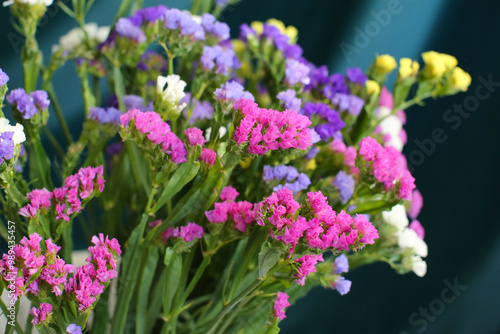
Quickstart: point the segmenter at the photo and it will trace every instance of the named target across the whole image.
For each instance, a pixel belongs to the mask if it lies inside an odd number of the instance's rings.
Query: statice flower
[[[165,22],[165,28],[172,30],[179,30],[181,36],[186,36],[191,38],[194,40],[203,40],[205,37],[205,33],[203,29],[202,25],[195,20],[190,13],[181,11],[174,8],[167,11],[164,18]]]
[[[219,45],[211,46],[204,45],[200,62],[203,69],[208,70],[215,70],[215,73],[223,75],[229,75],[232,69],[236,67],[237,63],[234,62],[235,58],[235,54],[233,50],[229,48],[225,48]]]
[[[259,108],[257,104],[250,100],[244,99],[239,99],[233,105],[235,109],[241,112],[241,121],[236,127],[234,134],[234,139],[238,146],[248,142],[248,153],[262,155],[271,150],[294,148],[298,149],[305,150],[312,145],[309,128],[308,127],[311,123],[308,118],[292,110],[288,110],[281,112],[275,110]]]
[[[293,86],[299,83],[303,85],[309,84],[310,80],[309,76],[310,68],[305,64],[297,60],[293,59],[287,59],[285,66],[285,79],[288,85]]]
[[[35,114],[45,112],[50,104],[50,100],[48,98],[48,94],[44,91],[40,90],[32,92],[28,95],[23,88],[17,88],[19,89],[12,90],[8,96],[7,94],[7,101],[17,109],[21,114],[24,119],[31,119]]]
[[[304,287],[306,277],[310,274],[316,272],[316,263],[324,261],[322,254],[317,255],[306,255],[294,261],[301,264],[296,273],[295,276],[297,279],[296,283]]]
[[[43,326],[48,326],[46,325],[50,322],[52,315],[52,305],[51,305],[47,303],[41,303],[39,309],[38,309],[34,307],[31,309],[29,313],[33,316],[32,323],[33,324]]]
[[[285,319],[286,317],[284,309],[289,306],[291,305],[288,301],[289,297],[288,294],[282,292],[278,292],[277,295],[274,305],[274,312],[275,310],[274,316],[281,320]]]
[[[409,219],[408,221],[406,210],[404,206],[399,204],[392,207],[390,211],[386,211],[382,212],[383,221],[395,227],[396,229],[396,236],[399,236],[404,229],[409,225]]]
[[[414,219],[410,224],[408,227],[414,231],[416,231],[415,232],[419,238],[423,240],[425,235],[425,230],[421,223],[418,220]]]
[[[357,116],[361,111],[364,105],[364,100],[359,97],[355,95],[350,95],[338,93],[331,98],[332,105],[337,106],[337,110],[340,112],[346,111],[352,115]]]
[[[337,175],[333,181],[333,185],[338,189],[340,194],[340,198],[343,204],[346,204],[352,196],[356,182],[352,176],[341,170]]]
[[[224,101],[234,101],[240,99],[245,99],[253,101],[255,100],[254,96],[249,92],[245,91],[242,85],[236,81],[228,81],[230,82],[223,83],[220,88],[216,89],[214,94],[217,99]]]
[[[9,77],[5,72],[4,73],[0,67],[0,69],[0,88],[1,88],[9,81]]]
[[[186,104],[184,103],[180,104],[180,102],[185,96],[184,89],[186,86],[186,82],[180,79],[180,76],[176,75],[168,75],[167,77],[159,76],[157,80],[157,92],[161,97],[162,101],[178,114],[181,110],[185,108]]]
[[[336,258],[334,262],[334,271],[333,269],[334,274],[336,274],[347,273],[349,269],[349,265],[347,256],[343,254],[342,254],[337,257]]]
[[[183,109],[183,113],[186,118],[188,117],[188,108],[192,108],[191,112],[191,116],[189,120],[189,124],[193,124],[198,120],[209,120],[213,118],[214,109],[211,103],[207,101],[200,101],[194,98],[193,99],[188,91],[185,96],[181,101],[181,104],[184,103],[189,107]]]
[[[419,190],[418,189],[414,189],[412,193],[412,196],[408,212],[408,216],[413,219],[416,219],[420,213],[421,210],[423,206],[423,197]]]
[[[296,93],[295,90],[289,89],[288,90],[280,92],[276,95],[277,99],[281,101],[283,106],[287,109],[298,111],[301,109],[302,102],[300,98],[296,97]]]
[[[163,243],[164,242],[171,238],[180,238],[187,242],[190,242],[195,240],[200,239],[204,236],[204,232],[203,227],[195,223],[191,222],[184,226],[174,228],[172,227],[166,229],[162,234]],[[157,225],[163,223],[159,220],[149,224],[151,227],[155,227]]]
[[[210,166],[213,166],[215,163],[217,157],[217,153],[211,149],[207,148],[202,148],[202,151],[200,156],[198,159],[198,161],[200,161]]]
[[[85,39],[87,35],[87,40],[90,44],[90,47],[93,47],[100,43],[104,42],[107,38],[110,32],[110,26],[104,26],[100,27],[95,23],[88,23],[84,25],[85,32],[80,28],[74,28],[64,35],[59,39],[59,45],[55,45],[51,48],[53,53],[61,49],[67,52],[72,52],[76,50],[79,46],[85,45]]]
[[[66,221],[70,221],[70,215],[74,213],[79,213],[83,208],[82,201],[87,202],[91,198],[101,193],[104,189],[103,166],[97,167],[89,167],[81,168],[77,173],[66,178],[61,188],[56,188],[51,192],[45,189],[36,189],[27,194],[27,197],[30,202],[19,210],[19,214],[28,218],[36,218],[39,213],[44,214],[55,204],[55,213],[56,219],[61,219]]]
[[[185,145],[171,130],[169,124],[163,121],[158,113],[150,111],[144,113],[136,109],[132,109],[126,113],[121,115],[120,118],[121,125],[125,131],[121,134],[127,138],[129,134],[133,134],[135,132],[134,128],[142,135],[147,137],[149,141],[156,145],[161,145],[161,150],[165,153],[170,156],[171,161],[177,164],[187,161],[186,157],[187,153]]]
[[[187,137],[189,145],[194,146],[198,145],[202,146],[204,145],[206,141],[203,136],[203,131],[195,127],[184,130]]]
[[[367,137],[362,139],[359,152],[365,161],[371,164],[372,171],[377,181],[383,183],[386,190],[393,189],[397,183],[398,185],[398,196],[403,199],[407,200],[411,200],[412,191],[415,188],[414,179],[408,170],[407,171],[406,161],[403,155],[395,149],[391,147],[383,148],[377,141],[370,137]]]
[[[108,123],[115,124],[119,124],[120,122],[121,111],[115,108],[111,107],[106,109],[98,107],[92,107],[90,110],[89,118],[94,120],[101,124]]]
[[[122,37],[127,38],[136,42],[137,43],[141,43],[146,42],[147,38],[143,31],[137,26],[128,18],[120,18],[117,22],[115,28],[117,33]]]
[[[225,23],[217,21],[213,15],[207,13],[203,13],[201,17],[201,24],[204,30],[206,35],[211,35],[215,37],[219,40],[222,41],[230,38],[230,31],[229,26]]]
[[[214,210],[210,210],[205,212],[206,217],[210,223],[220,224],[229,221],[233,224],[233,227],[241,232],[246,232],[247,228],[256,218],[256,212],[261,207],[257,204],[253,204],[247,201],[235,202],[236,197],[240,194],[233,188],[227,185],[222,191],[220,197],[223,202],[214,203]]]
[[[137,109],[143,112],[154,109],[153,103],[151,102],[150,102],[146,105],[144,105],[144,100],[142,97],[134,95],[125,95],[123,98],[123,102],[127,110],[136,109]]]
[[[284,188],[290,189],[294,193],[298,193],[299,191],[307,189],[311,182],[309,178],[306,174],[302,173],[299,174],[297,170],[292,166],[288,166],[282,165],[273,167],[271,166],[264,166],[263,175],[264,181],[269,182],[275,180],[280,180],[285,179],[287,183],[278,185],[273,188],[273,192]]]
[[[344,142],[338,139],[335,139],[331,142],[330,147],[334,153],[338,154],[342,154],[344,158],[344,164],[350,168],[351,175],[355,175],[359,174],[359,169],[355,165],[355,161],[357,156],[357,152],[355,148],[351,146],[347,147]]]
[[[318,117],[321,122],[313,128],[322,140],[326,141],[333,137],[337,135],[341,129],[345,127],[345,124],[340,117],[339,113],[324,103],[319,103],[307,102],[301,110],[301,113],[311,118]]]
[[[341,276],[337,279],[333,286],[339,293],[340,295],[344,295],[348,293],[350,290],[352,283],[350,280],[348,280]]]
[[[364,86],[367,80],[367,77],[360,68],[354,67],[356,68],[348,68],[346,71],[346,75],[349,81],[356,83],[361,86]]]
[[[15,145],[13,140],[14,132],[10,131],[8,132],[4,132],[0,134],[0,164],[1,164],[6,160],[12,159],[14,156]]]
[[[140,9],[135,12],[133,16],[130,17],[130,19],[135,25],[139,26],[144,23],[154,23],[159,20],[163,18],[166,13],[167,13],[168,9],[165,5],[159,5],[155,7],[149,7]]]
[[[66,332],[70,334],[82,334],[82,330],[80,326],[78,326],[75,324],[71,324],[66,328]]]

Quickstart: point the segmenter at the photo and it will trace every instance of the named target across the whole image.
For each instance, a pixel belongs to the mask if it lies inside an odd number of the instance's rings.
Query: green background
[[[240,23],[274,17],[299,28],[299,43],[305,50],[304,56],[317,65],[326,64],[331,71],[344,71],[349,65],[367,68],[376,53],[418,59],[422,51],[432,50],[452,54],[459,60],[459,65],[472,75],[472,83],[469,92],[426,103],[425,108],[411,107],[407,114],[408,143],[404,151],[412,164],[417,186],[423,194],[425,205],[419,218],[426,230],[425,240],[429,245],[428,272],[424,279],[411,274],[399,276],[386,265],[376,264],[359,269],[346,276],[353,282],[351,293],[340,297],[337,292],[318,289],[287,311],[287,319],[281,323],[282,333],[500,333],[500,239],[498,191],[500,184],[499,167],[500,120],[499,22],[500,3],[492,1],[440,0],[402,0],[389,17],[379,14],[394,5],[394,1],[260,0],[245,0],[224,14],[223,18],[231,27],[233,36],[237,35]],[[10,25],[7,9],[0,8],[0,67],[12,77],[9,86],[14,88],[22,85],[19,51],[22,42]],[[68,64],[55,74],[55,86],[73,131],[79,131],[83,115],[79,83],[72,64]],[[44,54],[49,57],[51,45],[57,43],[58,37],[76,25],[55,6],[51,6],[44,22],[37,35]],[[101,25],[109,24],[119,4],[116,0],[95,2],[88,20],[97,22]],[[189,1],[146,1],[147,6],[162,3],[170,7],[188,8]],[[466,287],[453,300],[445,281]],[[443,142],[431,144],[432,132],[441,128],[446,138]],[[487,93],[481,80],[499,82],[491,88],[488,98],[477,98]],[[452,110],[463,105],[470,109],[460,114]],[[48,124],[57,132],[57,121],[53,116]],[[341,46],[351,45],[351,53],[343,53]],[[363,41],[360,31],[367,33]]]

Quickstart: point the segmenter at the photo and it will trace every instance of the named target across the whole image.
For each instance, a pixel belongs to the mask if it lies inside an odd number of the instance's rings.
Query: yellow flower
[[[399,77],[402,79],[408,78],[407,77],[416,75],[419,69],[419,63],[409,58],[400,58]]]
[[[471,77],[469,74],[459,67],[455,67],[452,72],[448,80],[449,85],[454,89],[461,91],[467,91],[468,88],[471,83]]]
[[[454,68],[458,63],[455,57],[446,54],[442,54],[434,51],[430,51],[422,54],[422,57],[426,65],[425,64],[424,72],[427,77],[431,77],[436,78],[441,77],[446,71]]]
[[[366,84],[366,90],[369,95],[379,95],[380,91],[380,86],[376,81],[372,80],[367,80],[365,86]]]
[[[388,74],[394,70],[397,66],[397,64],[395,58],[387,54],[385,54],[377,57],[375,61],[375,72],[379,74]]]
[[[306,171],[311,170],[315,170],[317,167],[316,160],[314,159],[312,159],[308,161],[305,167],[305,169]]]
[[[280,30],[280,32],[288,37],[289,37],[291,43],[295,43],[298,33],[298,31],[294,26],[290,26],[286,27],[283,22],[274,18],[272,18],[267,21],[267,23],[276,27]]]
[[[233,39],[232,41],[231,39],[232,46],[235,53],[239,54],[243,52],[245,45],[246,44],[242,41],[238,39]]]
[[[253,21],[251,24],[251,28],[252,28],[256,31],[257,35],[258,35],[262,34],[263,30],[263,23],[260,21]]]

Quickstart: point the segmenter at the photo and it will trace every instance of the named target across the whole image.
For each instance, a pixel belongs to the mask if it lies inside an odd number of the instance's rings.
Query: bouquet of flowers
[[[325,66],[316,67],[302,56],[295,28],[274,19],[242,25],[238,38],[231,39],[229,27],[216,18],[236,0],[194,0],[191,12],[163,6],[141,8],[142,1],[124,0],[110,27],[100,27],[84,20],[94,0],[72,0],[71,5],[57,3],[79,26],[60,38],[48,62],[44,61],[35,37],[36,28],[52,0],[11,0],[3,3],[11,12],[16,29],[27,39],[22,50],[24,88],[7,89],[8,76],[0,69],[0,107],[6,99],[12,110],[15,126],[0,113],[0,176],[2,219],[0,234],[9,247],[0,261],[0,286],[9,296],[0,305],[8,321],[5,333],[31,333],[34,325],[40,333],[277,333],[287,307],[318,285],[345,295],[352,285],[345,277],[349,270],[377,261],[386,262],[399,273],[426,274],[424,230],[417,218],[423,202],[401,151],[406,141],[404,109],[429,99],[466,91],[472,80],[452,56],[431,51],[423,53],[423,69],[415,59],[403,58],[398,63],[391,55],[378,55],[367,71],[354,67],[332,75]],[[78,138],[70,132],[52,83],[53,74],[68,61],[74,64],[80,82],[85,120]],[[75,231],[92,242],[84,265],[71,264]],[[66,143],[56,139],[46,126],[49,115],[58,119]],[[27,324],[17,321],[21,298],[31,302]],[[385,83],[392,72],[396,72],[391,93]]]

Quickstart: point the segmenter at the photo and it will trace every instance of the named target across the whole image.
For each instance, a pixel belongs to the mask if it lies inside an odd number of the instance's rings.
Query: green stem
[[[48,127],[46,127],[45,126],[44,131],[47,136],[47,137],[53,146],[57,153],[60,157],[64,157],[65,154],[64,151],[59,143]]]
[[[47,92],[51,101],[51,104],[64,134],[68,145],[72,143],[73,139],[67,123],[63,114],[62,110],[60,106],[54,89],[51,81],[49,81],[43,85],[44,88]]]
[[[406,101],[402,103],[398,106],[393,109],[394,111],[401,110],[405,110],[411,106],[412,106],[415,104],[421,103],[424,99],[431,97],[433,92],[428,92],[418,96],[417,96],[410,100]]]
[[[6,331],[6,333],[11,332],[15,327],[16,333],[23,334],[25,333],[22,329],[20,325],[17,320],[17,316],[13,321],[14,321],[14,326],[9,325],[9,322],[13,322],[11,320],[7,318]],[[0,308],[1,308],[4,315],[10,314],[9,309],[8,311],[7,307],[3,301],[3,300],[0,299]]]

